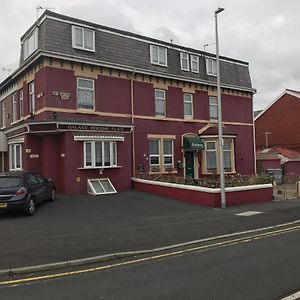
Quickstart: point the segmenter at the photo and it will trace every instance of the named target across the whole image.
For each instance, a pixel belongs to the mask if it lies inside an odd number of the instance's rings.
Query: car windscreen
[[[14,188],[19,187],[21,186],[22,182],[22,178],[20,177],[0,177],[0,189]]]

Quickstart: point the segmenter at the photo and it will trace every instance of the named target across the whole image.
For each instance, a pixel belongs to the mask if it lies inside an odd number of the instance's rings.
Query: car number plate
[[[6,208],[7,207],[7,203],[0,203],[0,208]]]

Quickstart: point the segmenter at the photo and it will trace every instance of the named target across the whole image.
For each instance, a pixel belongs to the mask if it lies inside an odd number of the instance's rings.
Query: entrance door
[[[185,152],[185,172],[186,178],[194,178],[194,152],[190,151],[189,152]]]

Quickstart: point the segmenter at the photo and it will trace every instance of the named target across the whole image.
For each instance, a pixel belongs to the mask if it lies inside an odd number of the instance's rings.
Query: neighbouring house
[[[260,173],[265,172],[271,175],[276,177],[279,183],[284,179],[284,181],[293,181],[297,180],[300,176],[300,153],[296,151],[290,149],[278,147],[275,146],[270,148],[262,148],[258,150],[256,154],[257,166],[257,172]]]
[[[300,111],[300,92],[287,89],[278,97],[257,116],[255,118],[256,146],[259,149],[263,147],[267,148],[274,146],[294,150],[300,152],[300,121],[299,117]]]
[[[47,10],[28,30],[21,39],[20,67],[0,84],[1,116],[0,154],[1,170],[37,170],[52,178],[56,184],[59,193],[84,193],[89,189],[97,193],[114,191],[112,185],[118,190],[131,188],[131,178],[136,176],[137,172],[149,174],[174,174],[192,179],[219,173],[217,123],[218,113],[216,80],[216,55],[198,50],[58,14]],[[248,62],[220,56],[220,65],[224,140],[224,165],[226,174],[238,173],[247,175],[255,173],[255,158],[253,108],[253,95],[255,91],[252,87]]]

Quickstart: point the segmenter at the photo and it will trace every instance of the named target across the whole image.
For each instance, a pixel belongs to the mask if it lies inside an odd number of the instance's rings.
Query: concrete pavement
[[[216,209],[193,205],[153,195],[131,190],[120,193],[95,197],[90,195],[74,196],[58,196],[54,203],[46,203],[37,208],[35,217],[26,217],[19,213],[15,212],[0,214],[0,238],[1,242],[0,253],[0,270],[47,264],[129,251],[135,251],[151,249],[206,238],[269,226],[294,221],[300,219],[300,200],[276,201],[269,203],[231,207],[224,209]],[[248,211],[257,211],[262,213],[248,216],[240,216],[236,214]]]

